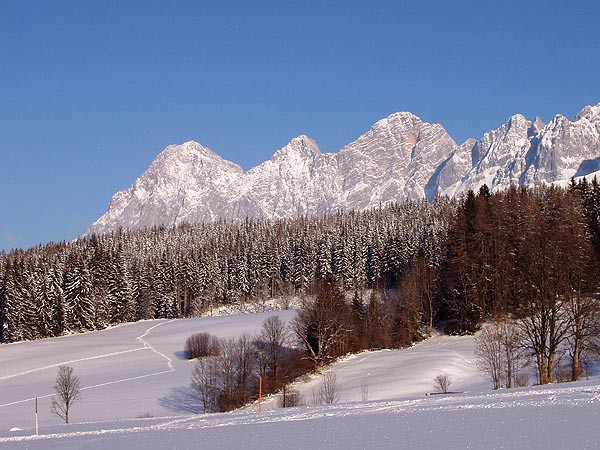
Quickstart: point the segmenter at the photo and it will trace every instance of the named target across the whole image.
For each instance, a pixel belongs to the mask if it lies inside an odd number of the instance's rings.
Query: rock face
[[[484,134],[480,141],[467,144],[471,149],[470,165],[466,163],[468,150],[464,148],[454,153],[441,169],[436,192],[447,195],[456,195],[471,189],[476,189],[485,183],[492,189],[500,189],[515,185],[523,185],[530,186],[542,183],[553,183],[587,175],[600,169],[600,104],[593,106],[587,106],[571,121],[560,114],[545,126],[539,118],[532,122],[520,115],[512,116],[502,127]]]
[[[370,130],[336,153],[321,153],[315,141],[304,135],[294,138],[267,161],[245,173],[239,166],[223,159],[199,143],[191,142],[167,147],[130,188],[114,195],[107,212],[90,227],[87,233],[100,233],[120,227],[134,229],[161,224],[168,226],[184,222],[210,221],[218,219],[269,218],[291,218],[306,215],[320,215],[340,210],[363,209],[406,198],[431,200],[437,195],[456,196],[470,189],[475,190],[485,183],[493,190],[520,184],[529,186],[566,180],[574,176],[585,176],[600,169],[600,104],[586,107],[571,121],[559,114],[547,125],[538,119],[531,121],[520,115],[514,115],[498,129],[485,133],[480,140],[470,139],[458,146],[440,124],[430,124],[407,112],[396,113],[375,123]]]

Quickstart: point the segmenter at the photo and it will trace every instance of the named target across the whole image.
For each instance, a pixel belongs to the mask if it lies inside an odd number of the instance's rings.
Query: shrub
[[[195,333],[188,337],[185,343],[185,352],[188,359],[200,358],[210,356],[218,356],[220,352],[220,344],[218,338],[206,332],[202,332],[200,333]]]
[[[443,394],[447,394],[449,392],[449,388],[452,382],[451,378],[447,374],[443,373],[437,375],[434,379],[434,386],[433,386],[436,391]]]
[[[339,387],[337,383],[337,377],[335,372],[329,371],[324,374],[323,377],[322,384],[319,391],[319,399],[321,404],[330,404],[337,403],[339,399]]]
[[[281,393],[278,399],[278,407],[283,408],[300,406],[304,403],[302,396],[298,390],[290,387],[286,384],[284,384],[281,390]]]

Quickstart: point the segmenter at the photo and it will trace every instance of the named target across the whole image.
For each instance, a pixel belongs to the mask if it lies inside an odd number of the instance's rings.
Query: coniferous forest
[[[407,201],[362,212],[338,213],[327,217],[286,220],[253,220],[161,227],[135,231],[118,230],[104,235],[93,235],[68,243],[54,243],[0,255],[0,342],[6,343],[105,328],[110,325],[143,319],[186,317],[204,314],[213,306],[261,301],[266,298],[313,298],[313,302],[299,313],[307,330],[304,343],[315,364],[351,351],[369,348],[402,347],[422,338],[432,326],[443,327],[448,333],[474,333],[486,320],[507,317],[532,320],[532,335],[528,341],[545,348],[534,350],[542,378],[544,367],[553,367],[555,352],[572,330],[582,306],[577,301],[598,291],[600,243],[600,185],[596,181],[572,183],[567,189],[552,187],[530,189],[515,187],[494,194],[484,185],[477,193],[471,192],[456,200],[441,198],[432,203]],[[310,315],[320,302],[334,312],[343,336],[325,348],[325,340],[315,345],[315,325],[310,323]],[[575,304],[570,322],[564,312],[566,304]],[[553,381],[550,369],[540,382]]]

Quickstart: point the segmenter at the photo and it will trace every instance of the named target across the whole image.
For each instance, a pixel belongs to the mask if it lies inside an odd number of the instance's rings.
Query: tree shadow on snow
[[[189,360],[187,353],[188,352],[182,351],[175,351],[174,354],[175,357],[181,360]]]
[[[180,412],[198,414],[202,412],[202,408],[200,400],[194,393],[190,387],[177,387],[171,389],[171,391],[165,396],[158,399],[160,405],[175,412]]]

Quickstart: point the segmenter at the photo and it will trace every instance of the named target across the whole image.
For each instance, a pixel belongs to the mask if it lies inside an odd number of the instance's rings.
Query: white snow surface
[[[278,311],[253,314],[228,315],[189,319],[141,321],[100,331],[43,340],[0,345],[0,431],[15,427],[31,429],[34,406],[34,398],[38,397],[41,423],[45,426],[60,424],[60,420],[50,414],[50,406],[58,365],[71,365],[82,383],[82,400],[73,407],[72,420],[76,422],[135,418],[147,414],[155,416],[197,413],[200,407],[193,397],[189,388],[193,363],[185,359],[183,353],[185,340],[193,333],[206,331],[222,338],[237,337],[244,333],[256,334],[267,317],[276,314],[286,321],[295,317],[295,311]]]
[[[276,409],[276,397],[265,400],[261,414],[254,404],[238,412],[198,415],[199,405],[189,392],[190,373],[193,363],[179,358],[184,341],[191,332],[208,331],[223,337],[233,337],[245,332],[255,332],[268,315],[279,314],[285,321],[294,318],[293,310],[262,313],[204,318],[138,322],[98,332],[40,341],[0,346],[0,449],[15,449],[198,449],[243,449],[306,448],[316,449],[489,448],[597,448],[600,434],[600,384],[597,380],[497,391],[490,390],[490,383],[480,377],[474,365],[473,337],[435,336],[408,349],[365,352],[340,360],[327,370],[335,371],[340,391],[339,403],[328,405],[312,405],[312,391],[319,388],[321,376],[313,375],[295,385],[303,394],[307,405],[286,409]],[[81,400],[72,409],[73,424],[65,425],[49,415],[49,402],[56,366],[68,362],[80,377],[84,389]],[[434,376],[443,371],[452,377],[452,395],[431,395]],[[40,436],[34,436],[33,399],[36,394],[40,397]],[[361,384],[364,380],[368,386],[368,401],[362,401]],[[154,417],[136,418],[145,414]]]
[[[452,378],[451,390],[456,391],[482,391],[487,389],[489,383],[480,376],[476,367],[472,336],[459,337],[455,336],[436,335],[407,349],[370,351],[348,356],[326,368],[324,372],[333,371],[336,376],[341,402],[357,402],[362,400],[361,386],[364,382],[368,387],[368,399],[375,400],[410,399],[433,392],[433,378],[443,372]],[[311,375],[292,386],[299,390],[305,402],[310,404],[318,393],[322,382],[322,375]],[[269,408],[277,407],[277,396],[266,400],[264,407]]]

